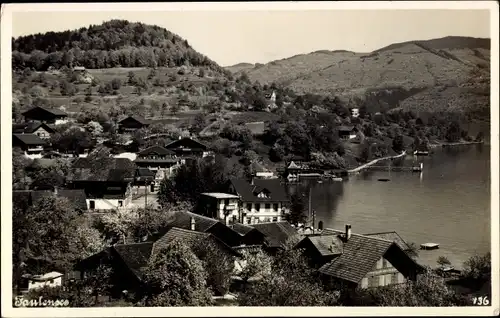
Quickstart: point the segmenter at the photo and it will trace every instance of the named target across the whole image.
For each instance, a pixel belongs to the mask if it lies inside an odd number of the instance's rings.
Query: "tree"
[[[462,131],[460,125],[457,121],[452,121],[449,125],[447,129],[445,137],[447,141],[452,142],[456,142],[460,140]]]
[[[469,279],[477,282],[479,285],[483,283],[491,280],[491,253],[487,253],[484,255],[474,255],[464,262],[463,271],[463,276],[467,279]]]
[[[225,295],[229,290],[232,278],[231,279],[234,269],[234,257],[231,256],[220,247],[212,241],[208,241],[198,240],[192,247],[194,254],[202,261],[204,269],[207,273],[207,285],[214,294],[219,295]]]
[[[404,140],[402,135],[401,134],[397,134],[394,138],[392,144],[392,146],[393,150],[399,153],[403,151],[405,146],[404,145]]]
[[[71,96],[75,95],[77,91],[77,87],[73,84],[65,80],[62,80],[60,83],[61,94],[64,96]]]
[[[164,307],[173,306],[205,306],[212,305],[212,301],[211,294],[206,284],[206,279],[207,275],[201,262],[188,247],[176,240],[155,252],[151,258],[145,273],[144,303],[148,306],[160,306]]]
[[[292,194],[291,199],[290,212],[286,216],[287,221],[294,225],[296,225],[300,223],[304,223],[307,219],[307,217],[304,211],[305,211],[305,205],[303,197],[299,194]]]
[[[103,131],[103,127],[99,123],[94,121],[90,121],[87,125],[87,129],[91,134],[94,139],[102,135]]]
[[[137,81],[136,77],[134,72],[130,71],[127,76],[128,78],[128,84],[134,86],[136,85]]]
[[[447,266],[450,265],[451,265],[451,263],[448,258],[447,258],[444,256],[439,256],[437,260],[437,264],[442,268]]]
[[[111,88],[114,90],[119,90],[121,87],[122,83],[120,79],[118,78],[114,78],[111,82]]]
[[[176,103],[174,104],[170,107],[170,112],[175,116],[178,112],[180,109],[180,108],[179,104]]]

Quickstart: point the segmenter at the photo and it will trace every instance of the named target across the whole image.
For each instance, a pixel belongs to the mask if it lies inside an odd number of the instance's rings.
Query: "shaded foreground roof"
[[[322,266],[319,270],[321,273],[355,283],[359,283],[365,276],[369,272],[373,269],[377,261],[385,255],[390,248],[394,248],[402,250],[394,241],[381,238],[374,235],[371,236],[352,233],[350,239],[343,242],[343,249],[342,254],[330,262]],[[327,232],[329,237],[336,235],[341,238],[344,234],[343,231],[328,229]],[[412,262],[419,266],[414,260],[407,256]],[[406,255],[403,251],[401,255]]]
[[[269,222],[267,223],[261,223],[251,225],[265,236],[266,242],[269,247],[274,247],[281,248],[289,238],[296,236],[298,233],[295,228],[292,227],[290,223],[286,222]]]
[[[152,254],[153,248],[153,242],[143,242],[145,243],[118,244],[113,247],[116,252],[125,263],[130,270],[139,278],[142,279],[143,275],[143,271],[147,265]]]
[[[13,134],[13,138],[18,140],[22,142],[23,144],[28,145],[44,145],[47,143],[46,142],[36,135],[32,134]]]
[[[243,223],[235,223],[230,226],[234,231],[235,231],[241,235],[243,236],[247,234],[253,230],[258,230],[251,226],[242,224]]]
[[[170,222],[168,222],[168,227],[176,227],[182,229],[191,229],[191,218],[194,218],[195,222],[195,231],[204,232],[208,231],[211,227],[220,222],[216,220],[190,212],[179,211],[172,214],[172,218]]]
[[[406,251],[410,249],[409,245],[394,231],[390,231],[392,232],[384,232],[378,233],[364,234],[367,236],[375,237],[387,240],[394,242],[404,251]]]
[[[310,240],[313,245],[318,251],[323,256],[328,256],[340,254],[342,253],[343,241],[336,235],[322,235],[318,236],[310,236],[304,239]]]

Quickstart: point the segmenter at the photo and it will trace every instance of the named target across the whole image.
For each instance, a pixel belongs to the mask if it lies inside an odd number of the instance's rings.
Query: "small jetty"
[[[420,249],[425,250],[432,250],[437,249],[439,248],[439,244],[435,243],[424,243],[420,245]]]

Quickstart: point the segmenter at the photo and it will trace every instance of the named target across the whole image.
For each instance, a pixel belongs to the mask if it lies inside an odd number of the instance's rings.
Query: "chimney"
[[[348,240],[350,239],[351,235],[351,226],[350,224],[346,224],[345,229],[345,239]]]
[[[190,226],[191,224],[191,230],[194,231],[195,231],[195,220],[192,216],[190,220],[191,221]]]

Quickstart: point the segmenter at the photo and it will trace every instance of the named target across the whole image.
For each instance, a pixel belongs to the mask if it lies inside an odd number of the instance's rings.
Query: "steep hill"
[[[124,20],[112,20],[99,25],[92,25],[88,27],[70,31],[54,32],[24,36],[12,39],[13,69],[22,69],[29,67],[38,71],[47,70],[50,66],[57,69],[63,66],[83,66],[90,69],[96,69],[116,67],[173,67],[185,65],[190,66],[201,66],[223,72],[223,68],[213,61],[193,49],[186,40],[161,27],[139,23],[134,23]]]
[[[424,41],[413,41],[394,44],[370,53],[357,53],[346,51],[318,51],[281,60],[273,61],[263,66],[245,71],[251,80],[263,83],[277,82],[285,85],[300,93],[333,94],[342,96],[361,105],[386,104],[389,108],[400,107],[415,110],[423,109],[437,111],[457,111],[483,109],[489,107],[489,76],[490,60],[489,40],[463,37],[446,37],[446,38]]]

